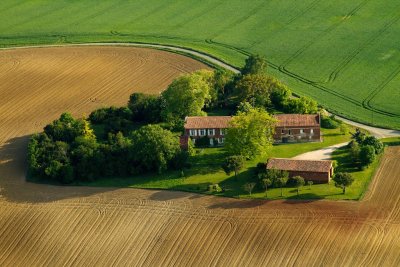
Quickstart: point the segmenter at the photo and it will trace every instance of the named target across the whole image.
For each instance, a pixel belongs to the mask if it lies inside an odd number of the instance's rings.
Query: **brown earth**
[[[0,187],[0,266],[198,266],[382,266],[400,266],[400,147],[389,148],[382,159],[382,163],[367,195],[362,202],[298,201],[257,201],[239,200],[177,192],[129,189],[72,187],[63,187],[26,183],[24,179],[27,135],[39,130],[63,111],[70,109],[76,116],[105,104],[124,104],[132,90],[157,92],[165,87],[171,79],[180,73],[203,67],[199,62],[168,53],[143,49],[86,47],[82,48],[56,48],[0,52]]]

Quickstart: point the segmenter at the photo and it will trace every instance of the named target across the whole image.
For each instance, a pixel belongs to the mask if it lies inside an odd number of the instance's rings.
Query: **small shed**
[[[269,169],[274,169],[286,171],[289,173],[289,177],[297,176],[301,176],[307,181],[312,181],[315,183],[328,183],[333,175],[333,165],[332,161],[328,160],[299,160],[280,158],[272,158],[267,161],[266,168]]]

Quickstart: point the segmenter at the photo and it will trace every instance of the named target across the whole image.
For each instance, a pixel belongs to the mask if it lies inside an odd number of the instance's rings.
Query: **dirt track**
[[[87,266],[133,265],[158,266],[262,266],[282,266],[287,265],[310,266],[400,266],[400,148],[391,148],[387,150],[376,178],[363,202],[342,202],[246,201],[175,192],[128,189],[69,187],[61,187],[24,183],[24,156],[28,134],[38,130],[66,109],[78,115],[104,104],[124,104],[131,91],[140,89],[158,92],[181,70],[189,71],[203,66],[186,58],[163,52],[130,48],[86,48],[57,48],[33,50],[15,51],[0,52],[0,62],[10,62],[0,65],[0,161],[0,185],[2,197],[0,201],[0,266],[58,266],[62,265]],[[136,65],[136,72],[147,73],[148,79],[141,79],[121,74],[130,72]],[[35,58],[46,60],[41,64],[35,63]],[[96,64],[99,73],[95,75],[93,68]],[[123,69],[130,61],[133,67]],[[160,63],[158,70],[154,65],[153,61]],[[26,61],[21,53],[28,53]],[[70,70],[64,70],[68,62]],[[33,64],[29,69],[23,65]],[[77,57],[70,58],[75,52]]]

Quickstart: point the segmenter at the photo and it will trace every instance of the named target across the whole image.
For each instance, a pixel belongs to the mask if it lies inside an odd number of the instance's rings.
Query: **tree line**
[[[125,136],[121,132],[115,133],[109,132],[106,139],[99,142],[87,119],[76,119],[67,113],[63,113],[61,117],[45,127],[44,132],[33,136],[30,141],[28,148],[29,177],[67,184],[82,181],[93,181],[101,177],[125,176],[152,171],[162,172],[169,169],[181,169],[188,156],[187,151],[181,151],[177,135],[157,125],[145,125]]]

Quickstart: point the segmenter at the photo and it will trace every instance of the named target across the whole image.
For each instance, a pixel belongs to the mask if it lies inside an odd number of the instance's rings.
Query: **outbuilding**
[[[315,183],[328,183],[333,175],[333,165],[332,161],[328,160],[299,160],[280,158],[272,158],[267,161],[266,167],[268,169],[275,169],[289,172],[289,177],[298,176],[302,177],[307,181],[312,181]]]

